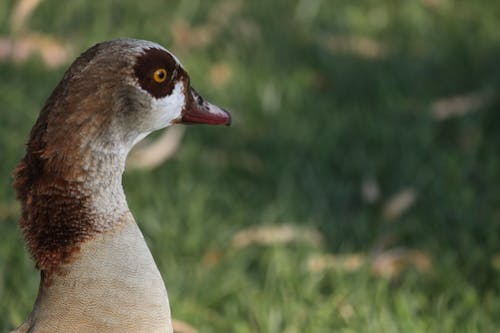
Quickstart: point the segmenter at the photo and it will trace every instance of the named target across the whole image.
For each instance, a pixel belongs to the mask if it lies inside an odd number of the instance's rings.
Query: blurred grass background
[[[24,247],[17,224],[19,211],[11,185],[11,172],[24,153],[24,144],[40,109],[71,60],[94,43],[120,36],[154,40],[175,52],[189,72],[194,86],[209,100],[232,111],[234,123],[231,128],[189,127],[177,155],[155,170],[128,172],[123,179],[128,201],[161,270],[169,292],[173,316],[205,332],[497,332],[500,327],[500,188],[500,112],[500,2],[487,0],[343,1],[334,0],[212,1],[181,0],[171,1],[41,1],[23,28],[15,28],[11,20],[16,0],[0,1],[0,181],[0,332],[20,325],[31,309],[38,287],[38,274]],[[70,56],[50,66],[36,54],[21,61],[8,53],[8,38],[19,38],[37,32],[35,39],[52,38],[50,44],[70,46]]]

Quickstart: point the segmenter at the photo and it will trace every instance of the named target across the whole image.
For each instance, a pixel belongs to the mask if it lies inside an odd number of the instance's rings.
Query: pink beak
[[[226,125],[231,125],[231,117],[228,112],[204,100],[191,86],[188,93],[186,107],[183,113],[181,123],[194,124]]]

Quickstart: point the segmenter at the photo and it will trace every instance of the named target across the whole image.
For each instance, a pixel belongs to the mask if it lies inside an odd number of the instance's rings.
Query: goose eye
[[[165,81],[167,76],[167,73],[165,69],[161,68],[162,69],[158,69],[154,72],[153,77],[154,81],[158,83],[161,83]]]

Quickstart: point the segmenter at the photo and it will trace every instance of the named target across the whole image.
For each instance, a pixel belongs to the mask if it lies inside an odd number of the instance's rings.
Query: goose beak
[[[181,123],[192,124],[228,125],[231,125],[231,117],[229,113],[223,109],[216,106],[204,100],[202,96],[199,95],[197,91],[190,87],[189,88],[186,105],[182,115]]]

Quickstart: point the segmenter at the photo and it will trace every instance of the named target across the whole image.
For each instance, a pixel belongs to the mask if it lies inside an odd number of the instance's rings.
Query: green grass
[[[488,0],[391,1],[387,0],[343,1],[245,1],[232,16],[219,9],[230,1],[46,1],[42,2],[29,23],[29,28],[71,42],[78,53],[98,41],[124,36],[154,40],[174,50],[190,73],[193,85],[208,99],[233,111],[234,124],[231,128],[190,127],[178,154],[155,171],[126,173],[124,184],[130,206],[162,271],[169,293],[174,317],[188,322],[203,332],[496,332],[500,327],[500,270],[492,265],[492,258],[500,252],[500,117],[498,111],[500,104],[500,3]],[[36,58],[21,64],[0,62],[0,332],[20,324],[29,313],[37,292],[38,276],[20,238],[10,173],[23,154],[28,133],[41,107],[65,69],[47,69]],[[305,262],[313,254],[369,253],[387,236],[392,237],[392,246],[423,250],[432,257],[432,270],[425,274],[411,268],[390,280],[373,276],[368,265],[354,271],[332,270],[310,273]],[[326,239],[324,245],[287,244],[236,249],[230,246],[232,235],[249,226],[288,223],[318,228]],[[483,90],[493,91],[492,102],[472,113],[442,121],[433,120],[429,106],[437,98]],[[333,52],[326,46],[328,35],[361,36],[382,43],[384,56],[372,58],[350,52]],[[179,19],[198,26],[222,24],[209,42],[189,49],[173,44],[172,24]],[[387,222],[381,214],[384,200],[408,186],[418,193],[416,204],[395,222]],[[233,70],[229,85],[219,88],[210,83],[210,68],[216,63],[224,63]],[[377,179],[383,199],[369,205],[361,199],[360,186],[365,179]],[[15,1],[0,2],[0,35],[10,34],[8,17]],[[216,262],[207,261],[207,253],[216,254]]]

